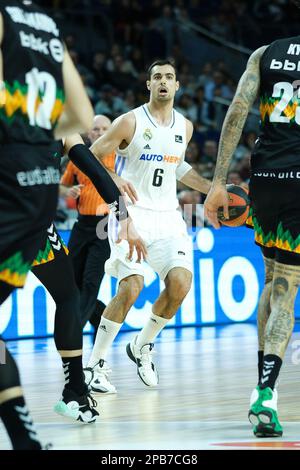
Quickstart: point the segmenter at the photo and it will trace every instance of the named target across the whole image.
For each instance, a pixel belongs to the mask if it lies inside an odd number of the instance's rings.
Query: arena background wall
[[[193,282],[191,290],[175,317],[167,327],[179,327],[195,325],[201,326],[245,322],[255,322],[259,294],[263,287],[264,268],[259,248],[253,242],[253,231],[241,226],[240,228],[223,228],[219,231],[208,228],[201,228],[190,232],[190,240],[193,245],[194,260],[193,273]],[[53,334],[55,304],[50,296],[34,275],[30,274],[24,289],[15,291],[3,306],[0,318],[0,333],[7,339],[49,336]],[[145,278],[145,287],[136,303],[129,313],[126,322],[123,326],[123,330],[132,330],[141,328],[150,312],[153,304],[163,286],[156,274],[147,266]],[[116,291],[116,281],[106,275],[100,289],[99,296],[106,304]],[[62,231],[61,234],[67,242],[69,237],[69,231]],[[299,317],[299,298],[296,300],[296,317]],[[90,331],[88,326],[85,331]]]

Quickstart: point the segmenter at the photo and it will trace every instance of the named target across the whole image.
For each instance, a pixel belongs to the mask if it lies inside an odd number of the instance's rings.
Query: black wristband
[[[99,194],[109,206],[119,221],[128,218],[128,214],[124,198],[121,194],[118,188],[106,170],[89,149],[88,147],[83,144],[75,144],[70,150],[68,154],[70,159],[91,181]]]

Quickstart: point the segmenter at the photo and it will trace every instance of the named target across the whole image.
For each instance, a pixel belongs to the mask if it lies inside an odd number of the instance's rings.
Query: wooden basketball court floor
[[[253,435],[247,416],[250,393],[256,384],[257,376],[256,326],[251,324],[236,324],[220,327],[170,329],[162,332],[156,342],[154,358],[160,372],[160,384],[156,389],[146,388],[137,376],[135,366],[126,355],[125,346],[135,333],[120,333],[108,357],[112,370],[111,380],[117,388],[117,395],[94,395],[98,402],[99,417],[96,424],[85,425],[69,422],[52,411],[53,406],[60,396],[63,384],[63,376],[53,339],[24,340],[8,343],[18,362],[28,404],[42,440],[53,443],[53,448],[60,450],[91,449],[104,450],[125,449],[180,450],[205,449],[300,449],[300,369],[300,328],[297,324],[282,368],[279,387],[279,415],[284,428],[284,437],[274,439],[256,439]],[[0,449],[9,449],[10,446],[3,428],[0,423]],[[92,348],[90,336],[84,336],[85,359]]]

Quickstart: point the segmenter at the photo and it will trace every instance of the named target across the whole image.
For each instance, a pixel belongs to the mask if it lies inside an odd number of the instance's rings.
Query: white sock
[[[152,343],[157,336],[164,327],[169,321],[169,319],[166,319],[156,315],[152,313],[148,320],[146,324],[140,332],[137,337],[136,341],[136,345],[140,347],[140,348],[146,344]]]
[[[90,367],[94,367],[101,359],[105,360],[109,349],[118,333],[122,325],[122,324],[112,321],[107,319],[102,316],[98,329],[96,338],[94,346],[87,366]]]

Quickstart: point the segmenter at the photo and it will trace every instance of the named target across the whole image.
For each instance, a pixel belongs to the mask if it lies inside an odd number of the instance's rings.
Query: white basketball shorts
[[[177,210],[158,212],[134,206],[128,208],[130,215],[139,234],[143,239],[146,245],[148,253],[146,261],[159,276],[163,281],[172,268],[179,267],[192,271],[192,247],[190,239],[187,233],[186,225],[180,212]],[[135,251],[131,262],[128,258],[129,246],[126,240],[116,243],[118,236],[118,223],[114,215],[110,214],[109,218],[108,229],[109,239],[111,250],[111,257],[106,261],[105,268],[105,272],[110,275],[117,278],[119,282],[126,277],[136,274],[144,276],[144,263],[136,263],[137,256]]]

